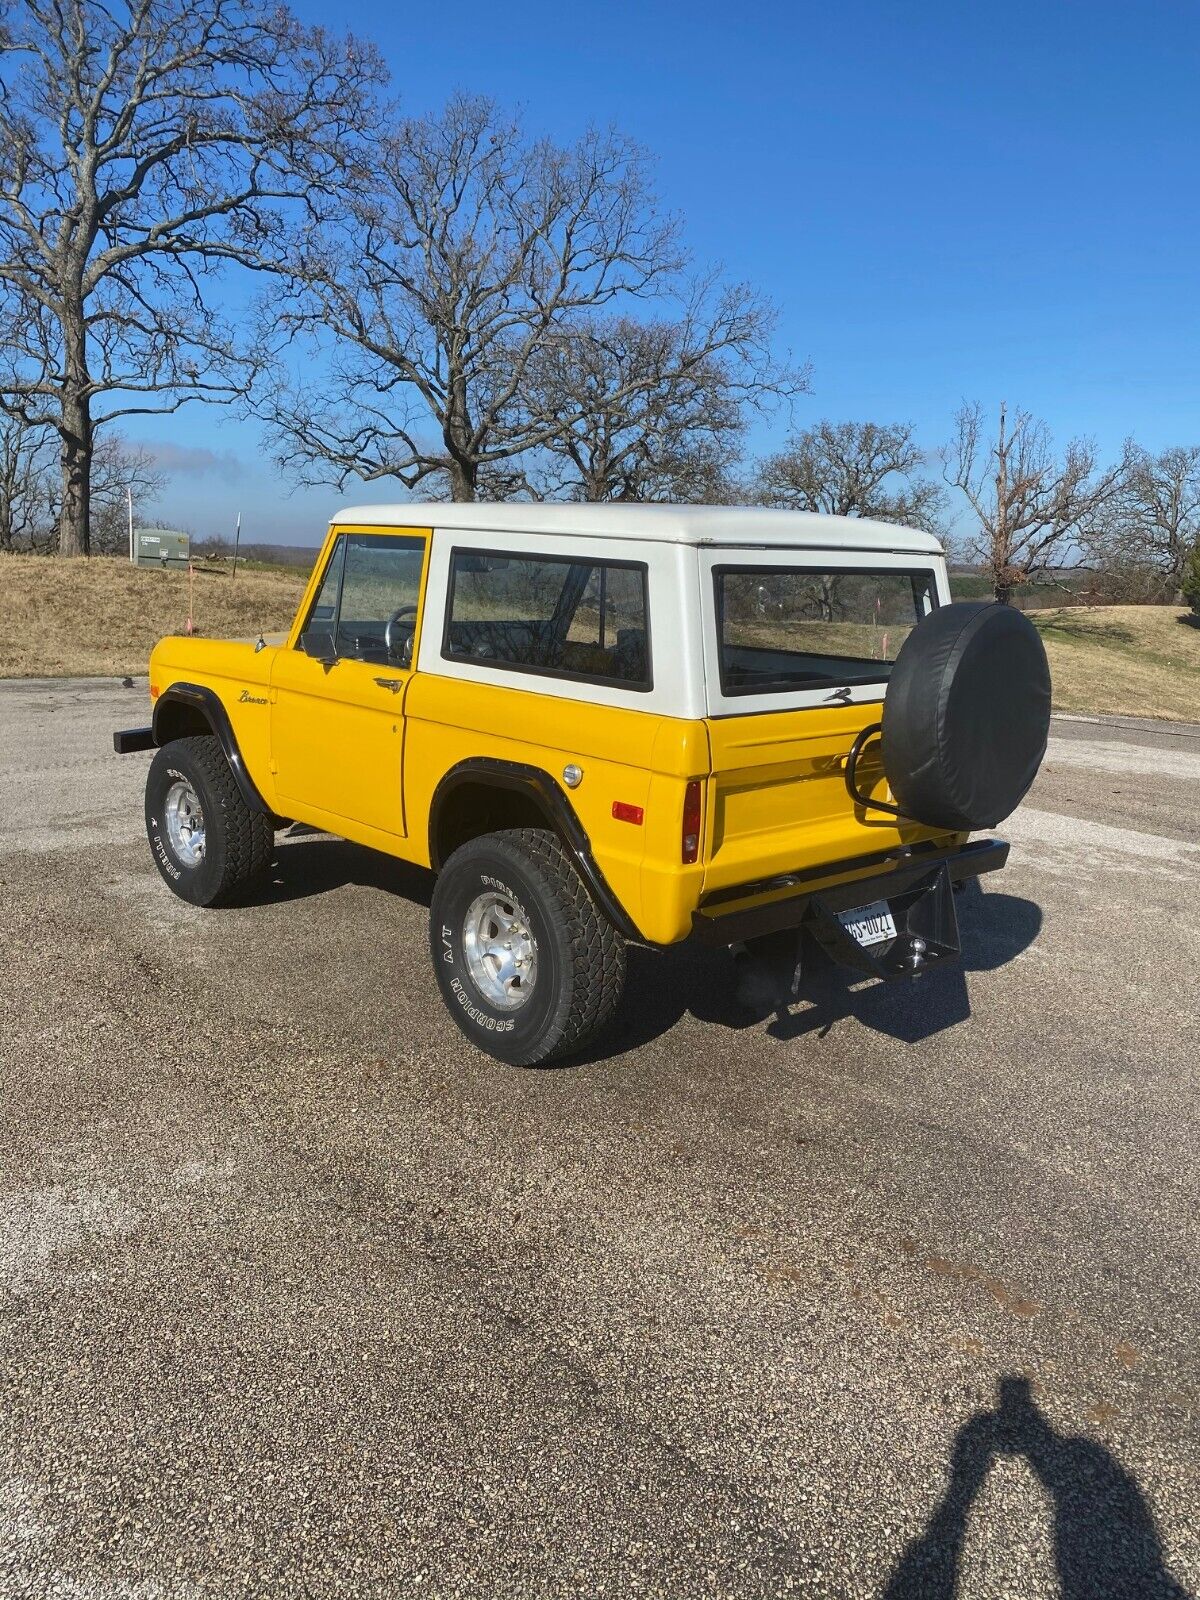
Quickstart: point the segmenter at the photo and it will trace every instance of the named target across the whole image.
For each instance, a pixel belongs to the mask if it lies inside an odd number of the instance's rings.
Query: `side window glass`
[[[605,682],[627,688],[650,689],[651,679],[646,616],[647,568],[641,563],[596,562],[574,557],[526,556],[456,549],[452,557],[450,595],[443,646],[444,657],[576,680]]]
[[[596,662],[598,673],[640,681],[646,679],[647,667],[643,572],[635,568],[601,564],[593,567],[567,633],[566,655],[570,657],[572,644],[581,647],[573,653],[580,662]]]
[[[410,666],[418,612],[425,543],[420,537],[347,534],[345,564],[335,638],[337,655],[387,665]]]

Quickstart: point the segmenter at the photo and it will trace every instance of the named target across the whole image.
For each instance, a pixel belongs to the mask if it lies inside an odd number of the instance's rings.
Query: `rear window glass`
[[[450,659],[645,690],[651,687],[646,588],[648,571],[645,564],[589,561],[585,558],[530,556],[458,549],[452,552],[449,597],[443,655]]]
[[[715,570],[721,685],[725,695],[768,693],[816,687],[884,682],[906,636],[936,600],[931,572],[915,572],[746,567],[722,567]]]

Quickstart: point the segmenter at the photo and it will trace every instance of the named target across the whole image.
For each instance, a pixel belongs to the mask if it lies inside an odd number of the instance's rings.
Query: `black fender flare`
[[[431,866],[437,872],[443,864],[438,843],[438,826],[441,808],[449,795],[466,784],[481,784],[525,794],[534,801],[570,855],[593,901],[623,937],[642,943],[646,942],[613,892],[596,861],[587,834],[560,785],[546,771],[535,766],[486,757],[472,757],[458,763],[444,774],[433,793],[429,814],[429,853]]]
[[[269,816],[273,815],[247,771],[226,709],[216,692],[208,687],[187,682],[177,682],[170,685],[156,701],[153,713],[154,744],[160,746],[169,741],[163,737],[161,712],[165,704],[182,704],[199,712],[209,724],[222,749],[243,799],[250,809]]]

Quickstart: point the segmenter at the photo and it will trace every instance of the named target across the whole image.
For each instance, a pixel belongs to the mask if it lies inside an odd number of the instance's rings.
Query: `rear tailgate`
[[[924,828],[878,812],[866,812],[851,799],[845,783],[845,764],[853,741],[862,729],[880,718],[881,704],[868,702],[844,706],[814,707],[708,719],[712,776],[709,784],[704,895],[746,884],[749,893],[766,878],[826,866],[834,877],[839,863],[915,841],[951,838],[943,830]],[[874,740],[857,765],[860,789],[884,800],[888,792]]]

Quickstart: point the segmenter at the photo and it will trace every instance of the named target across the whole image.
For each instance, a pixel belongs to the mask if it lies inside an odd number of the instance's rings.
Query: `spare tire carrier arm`
[[[845,764],[844,775],[847,791],[852,799],[861,806],[885,812],[905,820],[906,814],[893,804],[875,799],[859,789],[857,781],[857,766],[864,749],[871,739],[881,734],[883,725],[878,722],[864,727],[854,740]]]

